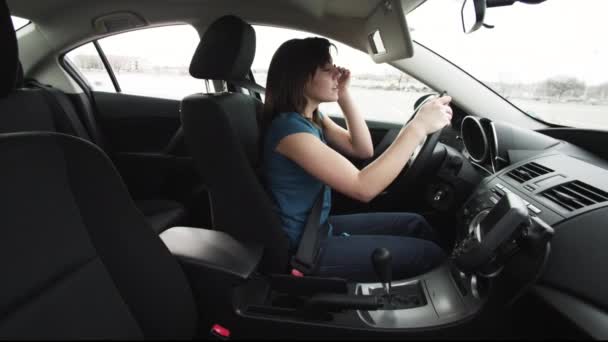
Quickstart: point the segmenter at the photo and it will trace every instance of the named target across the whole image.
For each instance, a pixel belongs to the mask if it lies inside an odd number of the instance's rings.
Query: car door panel
[[[115,153],[128,152],[135,153],[139,152],[158,153],[163,152],[180,127],[179,108],[180,100],[164,99],[116,93],[96,92],[94,94],[100,124],[107,138],[109,146]]]
[[[99,123],[105,135],[107,148],[111,151],[112,159],[134,198],[159,198],[174,199],[191,207],[191,212],[208,213],[208,198],[196,167],[184,144],[179,113],[180,101],[116,93],[93,92]],[[196,223],[205,226],[210,226],[208,215],[203,215]]]

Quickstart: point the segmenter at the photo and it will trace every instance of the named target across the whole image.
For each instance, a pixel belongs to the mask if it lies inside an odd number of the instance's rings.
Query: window
[[[66,56],[70,61],[80,72],[88,82],[93,91],[115,92],[115,88],[105,67],[93,43],[89,43],[69,52]]]
[[[608,9],[608,0],[586,0],[582,1],[548,1],[532,6],[523,3],[487,9],[484,21],[495,26],[491,30],[483,28],[471,34],[464,34],[462,30],[459,4],[455,1],[427,1],[408,15],[408,24],[415,40],[465,70],[529,115],[551,123],[575,127],[608,130],[608,70],[605,66],[608,55],[608,45],[602,43],[608,32],[608,22],[604,19]]]
[[[205,82],[189,76],[189,65],[195,50],[199,42],[199,36],[195,29],[188,25],[177,25],[145,29],[124,33],[102,39],[98,41],[102,51],[106,57],[122,93],[136,95],[180,100],[185,96],[205,90]],[[94,90],[108,91],[108,85],[113,92],[113,85],[92,43],[89,48],[84,47],[74,50],[66,55],[78,67],[92,85]]]
[[[11,16],[12,21],[15,31],[16,31],[30,23],[31,22],[27,19],[22,18],[15,16]]]
[[[396,123],[405,123],[412,114],[415,101],[421,96],[433,91],[428,87],[397,69],[387,64],[375,64],[368,54],[354,49],[338,42],[331,41],[337,48],[337,52],[334,56],[334,63],[347,68],[351,70],[351,91],[358,107],[363,114],[366,120]],[[304,32],[280,28],[261,26],[255,26],[257,40],[256,55],[252,67],[256,82],[265,86],[267,73],[271,58],[280,45],[289,39],[310,37],[316,35]],[[321,111],[331,116],[342,116],[338,103],[325,103],[320,106]]]
[[[186,25],[179,25],[147,29],[122,34],[106,38],[98,41],[109,62],[123,93],[173,99],[179,99],[196,92],[201,92],[204,88],[204,83],[200,80],[194,78],[189,75],[189,65],[199,41],[199,35],[193,27]]]

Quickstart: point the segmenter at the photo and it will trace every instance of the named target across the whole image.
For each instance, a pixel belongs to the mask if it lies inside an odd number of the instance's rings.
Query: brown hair
[[[295,112],[302,113],[307,104],[304,95],[304,88],[309,79],[313,77],[317,69],[332,61],[330,47],[336,47],[326,39],[315,37],[301,39],[294,39],[287,41],[280,46],[274,54],[269,67],[267,78],[264,108],[260,119],[263,133],[278,114],[285,112]],[[313,114],[313,122],[321,128],[321,119],[317,109]]]

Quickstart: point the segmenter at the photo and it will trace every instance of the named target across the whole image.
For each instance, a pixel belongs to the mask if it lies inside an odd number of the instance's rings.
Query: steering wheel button
[[[497,182],[496,187],[499,189],[503,189],[504,187],[502,184],[498,183]]]
[[[537,214],[541,212],[541,210],[534,206],[535,205],[529,204],[528,207],[530,210]]]

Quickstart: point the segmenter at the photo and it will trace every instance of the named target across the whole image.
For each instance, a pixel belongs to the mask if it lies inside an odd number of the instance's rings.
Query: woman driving
[[[392,271],[395,278],[406,278],[429,271],[443,261],[445,254],[436,243],[435,232],[423,217],[417,214],[388,212],[330,216],[331,188],[358,201],[368,202],[384,190],[400,173],[416,148],[427,135],[437,131],[449,124],[452,116],[449,96],[431,99],[422,106],[415,117],[404,127],[389,148],[363,169],[357,169],[344,155],[365,159],[373,157],[373,146],[369,130],[349,90],[351,74],[348,69],[334,65],[331,56],[332,43],[322,38],[291,39],[281,45],[272,58],[268,73],[264,109],[261,120],[263,135],[263,171],[265,184],[275,203],[285,231],[289,238],[292,255],[297,250],[307,218],[315,201],[322,191],[322,206],[319,224],[330,224],[329,234],[323,241],[316,275],[341,277],[356,281],[377,281],[370,258],[373,250],[379,247],[387,248],[392,253]],[[336,101],[344,113],[347,129],[342,128],[317,109],[320,103]]]

